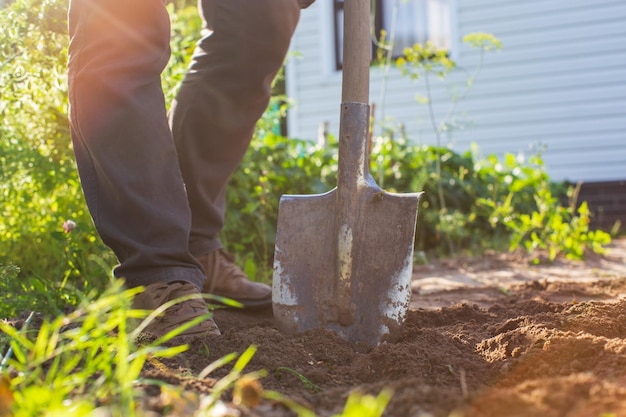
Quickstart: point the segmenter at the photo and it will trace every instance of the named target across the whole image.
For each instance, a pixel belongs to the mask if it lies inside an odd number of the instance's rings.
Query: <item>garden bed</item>
[[[232,352],[242,352],[253,343],[259,348],[245,371],[266,370],[268,375],[260,380],[265,390],[274,390],[312,409],[320,416],[330,416],[341,411],[350,392],[357,390],[374,395],[389,387],[394,393],[385,413],[389,416],[615,416],[626,415],[626,239],[611,244],[605,256],[591,255],[586,262],[559,260],[549,266],[533,266],[525,256],[509,254],[488,254],[479,259],[458,258],[415,267],[412,305],[399,342],[369,349],[344,342],[331,333],[321,330],[293,336],[285,335],[274,329],[270,311],[248,313],[226,310],[216,311],[216,319],[223,332],[223,336],[192,340],[190,350],[183,355],[146,367],[144,375],[184,386],[197,400],[210,390],[215,380],[194,377],[212,361]],[[280,403],[265,400],[255,407],[235,407],[243,416],[287,416],[295,414]],[[164,405],[154,389],[152,407],[157,410]],[[210,375],[215,379],[226,375],[231,367],[227,366]]]

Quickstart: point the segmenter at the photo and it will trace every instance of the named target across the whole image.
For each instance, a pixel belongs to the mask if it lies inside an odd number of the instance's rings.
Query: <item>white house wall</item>
[[[503,51],[485,55],[483,69],[468,96],[458,104],[455,113],[461,123],[443,143],[460,152],[468,150],[474,141],[483,154],[532,153],[535,148],[546,147],[543,156],[553,180],[594,181],[626,179],[626,0],[527,0],[523,2],[511,0],[453,0],[455,36],[453,56],[460,68],[471,72],[477,61],[477,52],[460,43],[461,36],[473,32],[494,33],[503,43]],[[296,104],[289,114],[289,136],[316,140],[320,122],[328,122],[331,134],[337,134],[341,88],[341,74],[334,70],[332,11],[331,0],[319,0],[303,13],[291,47],[300,57],[290,58],[287,69],[287,92]],[[376,104],[377,124],[384,115],[405,126],[409,139],[417,143],[435,144],[426,108],[415,101],[416,93],[424,94],[424,83],[408,81],[393,68],[386,83],[384,100],[381,95],[383,80],[380,69],[372,68],[370,101]],[[451,102],[446,88],[434,79],[433,102],[438,118],[443,117]],[[462,86],[462,70],[450,77],[448,85]]]

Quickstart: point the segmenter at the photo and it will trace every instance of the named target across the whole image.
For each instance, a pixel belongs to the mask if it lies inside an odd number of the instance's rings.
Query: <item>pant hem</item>
[[[201,270],[193,268],[182,268],[161,268],[157,271],[129,276],[125,276],[126,283],[129,288],[140,286],[145,286],[160,282],[171,283],[169,282],[181,281],[191,283],[200,291],[206,279],[206,275]]]

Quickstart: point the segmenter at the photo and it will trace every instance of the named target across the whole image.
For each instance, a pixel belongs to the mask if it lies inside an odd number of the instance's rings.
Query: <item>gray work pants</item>
[[[72,0],[70,4],[69,91],[72,140],[83,191],[95,225],[104,242],[113,250],[119,260],[115,275],[126,279],[129,286],[146,285],[156,282],[186,281],[201,287],[205,277],[195,257],[220,247],[218,236],[224,221],[226,184],[247,150],[256,123],[268,104],[272,81],[282,64],[299,17],[298,0],[200,0],[199,10],[204,21],[203,36],[197,45],[192,62],[168,118],[159,76],[170,58],[170,24],[163,0]]]

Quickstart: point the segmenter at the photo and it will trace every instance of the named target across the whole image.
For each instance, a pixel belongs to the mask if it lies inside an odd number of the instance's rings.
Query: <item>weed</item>
[[[320,387],[312,382],[307,378],[303,375],[295,370],[287,367],[279,367],[275,370],[275,374],[278,374],[280,372],[287,372],[292,374],[296,376],[300,380],[307,390],[314,393],[321,391],[321,387]]]
[[[357,391],[352,392],[349,397],[342,413],[332,417],[381,417],[387,405],[391,399],[392,395],[390,390],[384,389],[386,390],[381,391],[378,396],[364,395]]]
[[[578,188],[570,188],[567,192],[569,204],[563,207],[553,192],[553,187],[548,183],[546,174],[533,173],[532,200],[535,204],[528,210],[521,211],[514,202],[528,187],[528,177],[519,176],[516,178],[510,177],[508,183],[510,190],[504,199],[498,201],[482,198],[478,200],[478,204],[488,207],[492,210],[488,217],[492,227],[502,224],[511,231],[509,250],[513,250],[522,245],[530,254],[539,249],[547,250],[549,260],[553,261],[559,253],[563,253],[569,259],[583,259],[587,248],[598,253],[603,253],[603,246],[610,243],[611,237],[607,232],[589,230],[590,214],[586,201],[577,205]],[[541,167],[541,160],[538,155],[535,160]],[[540,262],[540,258],[535,258],[536,263]]]

